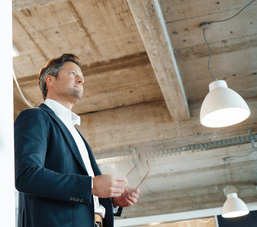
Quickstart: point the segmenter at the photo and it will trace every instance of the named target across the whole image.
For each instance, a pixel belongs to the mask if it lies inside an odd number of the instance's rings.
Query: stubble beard
[[[70,91],[70,96],[78,99],[79,102],[82,98],[83,96],[83,93],[81,91],[74,88],[73,87]]]

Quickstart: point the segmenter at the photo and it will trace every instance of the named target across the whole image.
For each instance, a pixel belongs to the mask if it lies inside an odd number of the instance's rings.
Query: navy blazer
[[[47,105],[41,103],[40,107],[25,110],[21,112],[15,121],[14,133],[15,137],[15,184],[19,194],[18,227],[94,227],[94,209],[93,200],[91,192],[91,178],[88,174],[75,141],[69,131],[63,123]],[[110,198],[104,199],[100,198],[100,202],[106,209],[106,215],[104,221],[104,227],[113,227],[113,212]],[[93,170],[96,176],[101,174],[93,155],[92,150],[86,141],[82,136],[88,151]]]

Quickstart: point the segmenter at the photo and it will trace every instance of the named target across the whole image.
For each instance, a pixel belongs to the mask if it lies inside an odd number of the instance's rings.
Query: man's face
[[[84,82],[83,75],[79,66],[76,64],[72,62],[67,62],[63,64],[63,66],[62,70],[60,70],[58,75],[57,78],[53,78],[54,82],[54,86],[53,87],[55,95],[57,95],[59,99],[60,98],[68,100],[73,99],[78,99],[74,101],[77,102],[82,98],[83,94],[83,84]]]

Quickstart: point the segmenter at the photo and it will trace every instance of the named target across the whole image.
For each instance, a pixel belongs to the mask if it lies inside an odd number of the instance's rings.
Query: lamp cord
[[[225,19],[217,21],[205,22],[201,23],[200,26],[200,27],[206,25],[208,25],[212,23],[222,22],[227,21],[235,17],[251,4],[256,0],[252,0],[251,2],[247,4],[247,5],[234,15],[232,17]],[[206,43],[209,49],[209,54],[208,67],[208,71],[215,81],[216,80],[218,79],[211,73],[209,68],[211,56],[211,49],[208,42],[207,41],[206,37],[205,36],[205,27],[203,30],[203,36]]]
[[[253,147],[255,148],[250,152],[248,154],[236,156],[231,156],[225,157],[223,158],[224,164],[223,172],[225,180],[226,180],[226,183],[230,190],[231,190],[230,185],[229,187],[228,181],[226,177],[225,170],[227,160],[230,158],[244,157],[248,156],[254,152],[257,151],[257,148]]]
[[[224,165],[223,172],[226,183],[230,190],[231,192],[231,189],[228,183],[228,181],[226,177],[225,170],[226,162],[228,158],[226,157],[227,158],[223,158],[224,162]]]
[[[240,13],[251,4],[256,0],[253,0],[249,3],[238,12],[233,16],[229,18],[217,21],[206,22],[209,24],[214,23],[227,21],[235,17]]]
[[[205,27],[203,30],[203,36],[207,45],[209,49],[209,54],[208,67],[208,71],[215,81],[216,80],[218,79],[216,77],[215,79],[215,75],[214,77],[213,75],[210,71],[209,64],[210,66],[211,53],[211,49],[208,42],[207,41],[205,35]]]
[[[27,105],[31,108],[33,108],[33,107],[27,100],[24,96],[22,91],[19,85],[18,81],[16,77],[16,75],[13,69],[13,78],[16,84],[18,90],[22,98]]]

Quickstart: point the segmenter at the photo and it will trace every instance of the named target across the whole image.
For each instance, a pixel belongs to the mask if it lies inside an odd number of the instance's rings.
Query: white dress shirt
[[[66,126],[72,135],[77,145],[86,168],[88,173],[92,178],[95,177],[91,164],[88,154],[88,152],[84,142],[75,127],[74,124],[80,125],[80,117],[59,103],[54,100],[50,99],[46,99],[44,103],[50,108],[54,111],[54,112]],[[105,213],[105,208],[100,204],[99,203],[99,198],[93,195],[94,203],[94,207],[95,213],[99,213],[104,219]],[[92,188],[93,186],[93,179],[92,181]]]

